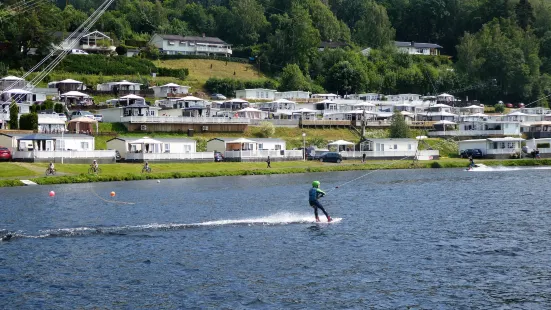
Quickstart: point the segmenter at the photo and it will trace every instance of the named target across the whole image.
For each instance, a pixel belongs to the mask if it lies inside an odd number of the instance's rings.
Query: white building
[[[108,82],[100,84],[97,84],[97,90],[99,91],[110,92],[116,92],[120,94],[138,94],[140,90],[140,88],[142,84],[138,83],[130,82],[126,80],[121,80],[123,81],[113,82]]]
[[[275,100],[275,96],[276,90],[268,89],[259,88],[255,89],[252,89],[236,90],[236,98],[239,98],[249,100]]]
[[[114,52],[116,48],[113,41],[110,37],[103,33],[98,31],[94,31],[89,33],[84,34],[80,32],[73,33],[59,32],[55,32],[54,36],[62,40],[60,47],[64,50],[68,51],[74,49],[79,49],[89,53],[97,53],[108,54]]]
[[[275,96],[273,97],[277,100],[278,99],[297,100],[301,100],[308,99],[310,98],[310,92],[306,91],[287,91],[283,92],[275,92]]]
[[[86,86],[81,82],[76,80],[70,79],[64,79],[66,80],[58,81],[53,81],[48,83],[48,88],[54,88],[58,89],[59,93],[65,93],[71,91],[82,91],[86,90]]]
[[[394,101],[398,102],[405,101],[419,101],[421,97],[421,95],[417,94],[399,94],[395,95],[386,95],[387,101]]]
[[[162,54],[171,55],[204,55],[208,56],[213,55],[229,57],[232,53],[231,45],[215,37],[195,36],[165,35],[161,34],[154,34],[149,42],[156,46]]]
[[[184,138],[155,138],[154,140],[161,141],[163,145],[162,149],[164,153],[192,153],[196,152],[196,140]],[[133,144],[131,143],[143,138],[135,137],[118,137],[107,141],[107,148],[112,149],[118,150],[122,154],[129,152],[141,152],[142,150],[139,144]]]
[[[60,133],[66,131],[66,124],[64,120],[60,118],[58,114],[38,114],[38,133]]]
[[[266,160],[268,156],[273,160],[295,160],[304,158],[302,150],[285,150],[285,141],[278,139],[258,139],[236,138],[213,138],[207,142],[207,151],[212,152],[220,152],[224,154],[225,160],[248,161],[259,161]]]
[[[0,90],[9,89],[23,89],[27,86],[27,82],[23,79],[15,76],[7,76],[0,79]]]
[[[360,144],[360,151],[358,152],[354,151],[354,156],[348,152],[347,157],[362,157],[365,153],[367,159],[379,159],[383,158],[387,159],[394,158],[402,158],[407,157],[416,158],[420,160],[431,160],[439,158],[439,150],[418,150],[418,140],[414,139],[394,139],[390,138],[388,139],[368,139]]]
[[[115,162],[115,150],[94,150],[94,143],[95,141],[93,136],[78,134],[39,134],[0,134],[0,145],[6,146],[12,150],[12,156],[15,161],[48,162],[53,161],[57,163],[61,162],[72,163],[90,163],[94,158],[101,163],[111,163]]]
[[[440,51],[443,47],[437,44],[427,43],[407,42],[395,41],[395,45],[400,52],[406,53],[412,55],[429,55],[436,56],[440,54]]]
[[[154,92],[154,97],[159,98],[172,97],[180,95],[185,95],[189,93],[190,86],[184,86],[173,83],[168,83],[168,84],[157,86],[150,87]]]
[[[509,158],[521,152],[521,143],[525,140],[521,138],[507,137],[503,138],[493,138],[479,139],[467,140],[459,141],[459,154],[463,151],[469,149],[480,149],[483,155],[487,158]]]
[[[331,100],[338,99],[339,97],[339,95],[330,93],[328,94],[312,94],[311,98],[312,97],[314,99],[324,99]]]

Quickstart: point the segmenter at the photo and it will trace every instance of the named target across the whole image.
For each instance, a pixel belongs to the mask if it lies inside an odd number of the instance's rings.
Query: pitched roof
[[[230,45],[219,38],[215,37],[191,36],[172,35],[168,34],[157,34],[157,35],[166,40],[185,41],[189,42],[204,43],[208,43],[219,44]]]
[[[443,47],[437,44],[429,43],[423,43],[411,42],[395,41],[395,45],[398,47],[405,47],[424,48],[443,48]]]

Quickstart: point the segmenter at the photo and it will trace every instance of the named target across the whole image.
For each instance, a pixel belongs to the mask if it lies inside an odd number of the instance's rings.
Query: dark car
[[[339,163],[342,161],[342,157],[339,153],[333,152],[327,152],[320,156],[319,160],[322,162],[330,162]]]
[[[306,155],[306,159],[309,160],[320,160],[320,157],[326,153],[328,152],[319,152],[312,154],[313,153],[309,153]]]
[[[11,151],[8,148],[4,147],[0,147],[0,159],[3,160],[8,160],[8,161],[12,159]]]
[[[483,154],[481,150],[479,149],[465,149],[467,150],[462,150],[460,154],[461,158],[470,158],[468,157],[477,158],[483,158]]]
[[[218,152],[214,152],[214,161],[216,162],[220,162],[224,160],[224,155],[223,157],[222,153]]]

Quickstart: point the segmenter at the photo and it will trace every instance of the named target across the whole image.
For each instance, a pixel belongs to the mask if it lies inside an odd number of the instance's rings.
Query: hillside
[[[176,60],[159,60],[154,62],[157,67],[173,69],[182,69],[186,68],[189,70],[189,74],[184,83],[192,87],[192,91],[196,91],[202,89],[206,81],[211,77],[222,78],[230,78],[240,80],[257,80],[267,78],[264,74],[258,72],[253,65],[234,62],[227,62],[216,60],[194,59],[180,59]]]

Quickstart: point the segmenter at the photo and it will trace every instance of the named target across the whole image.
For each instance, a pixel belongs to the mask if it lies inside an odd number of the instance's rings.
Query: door
[[[53,149],[53,141],[51,140],[47,140],[46,142],[46,146],[45,150],[48,151],[52,151]]]

